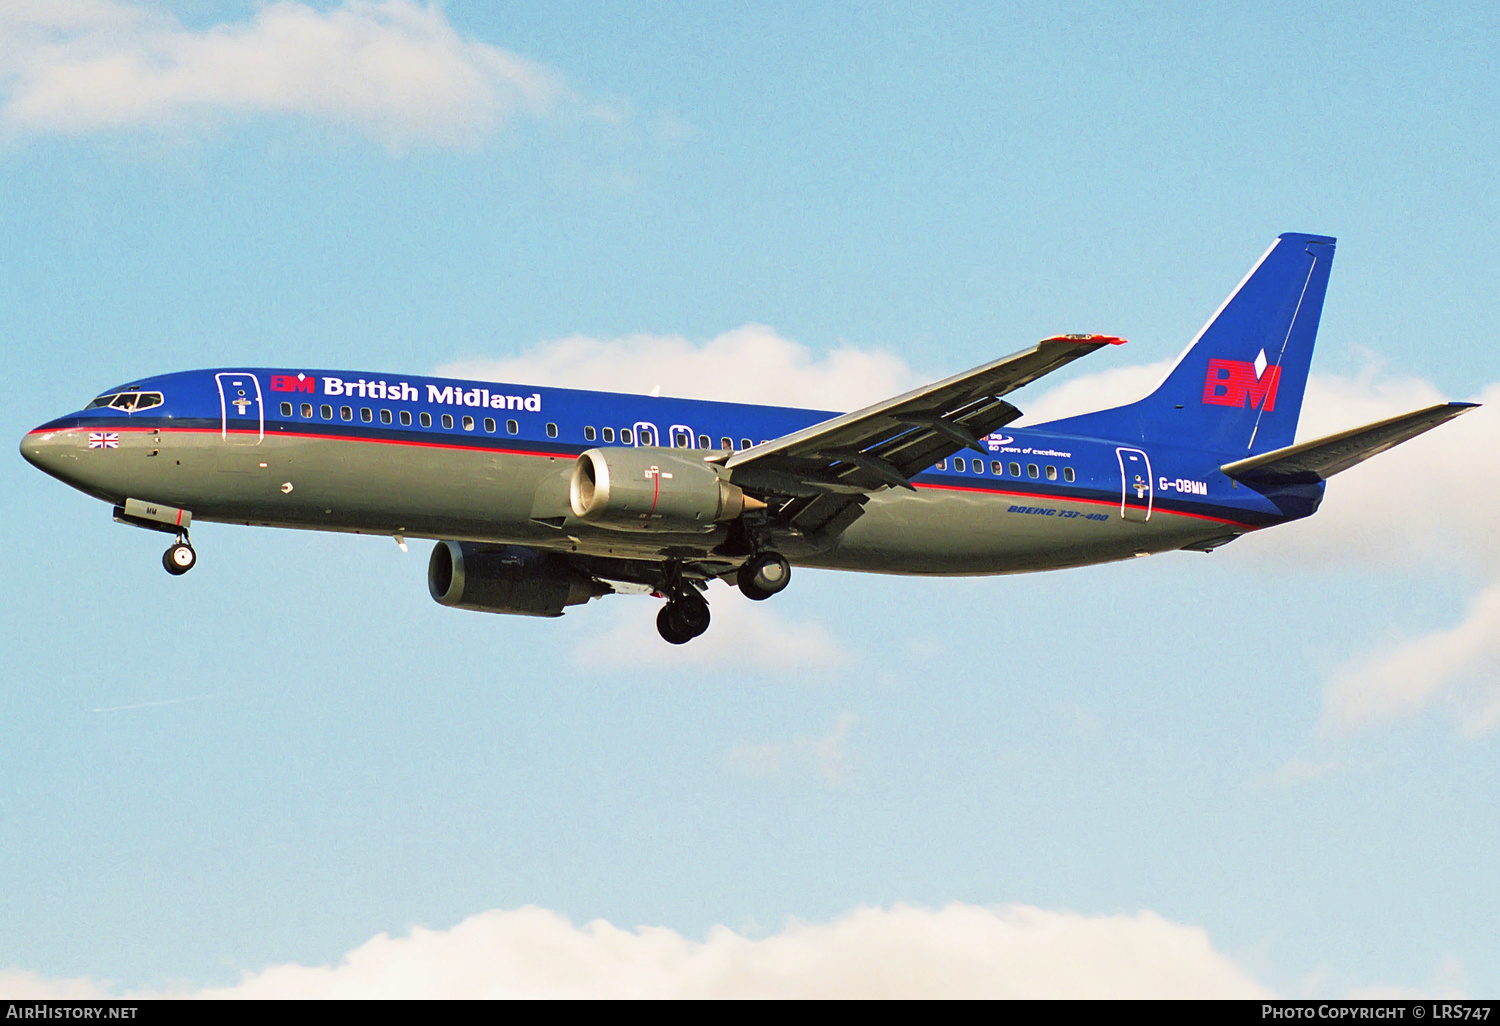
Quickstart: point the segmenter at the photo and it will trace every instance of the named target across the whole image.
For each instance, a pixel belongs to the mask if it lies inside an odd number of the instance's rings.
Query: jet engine
[[[518,546],[492,546],[442,540],[433,548],[428,567],[429,592],[438,603],[451,607],[505,614],[554,617],[562,615],[565,606],[581,604],[609,592],[610,588],[575,569],[564,558]]]
[[[578,459],[570,483],[570,503],[574,516],[597,527],[618,530],[657,530],[665,532],[708,533],[716,523],[733,520],[747,510],[764,508],[764,504],[721,477],[713,465],[667,448],[614,448],[587,449]]]

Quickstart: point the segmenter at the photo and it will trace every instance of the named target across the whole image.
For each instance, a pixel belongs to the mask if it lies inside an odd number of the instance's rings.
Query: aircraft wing
[[[1021,412],[1000,397],[1106,345],[1122,344],[1124,339],[1095,335],[1054,336],[1022,351],[874,405],[811,426],[729,456],[725,464],[736,484],[771,501],[778,516],[806,535],[827,537],[842,531],[860,515],[867,494],[888,487],[911,487],[910,478],[965,448],[989,455],[979,440],[1021,416]]]
[[[1220,470],[1229,477],[1249,482],[1262,481],[1291,483],[1323,480],[1475,408],[1478,404],[1453,402],[1433,406],[1378,422],[1223,465]]]

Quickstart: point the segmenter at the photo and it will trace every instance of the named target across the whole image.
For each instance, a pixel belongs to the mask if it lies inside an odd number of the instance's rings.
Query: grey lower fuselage
[[[132,497],[190,510],[194,521],[506,544],[599,558],[651,561],[701,558],[724,542],[727,528],[716,524],[700,533],[608,529],[582,522],[571,514],[568,488],[576,457],[506,448],[357,440],[268,432],[251,442],[217,430],[120,426],[116,448],[89,448],[89,424],[46,426],[28,436],[21,449],[34,464],[94,496],[117,505]],[[1115,443],[1071,438],[1065,448],[1078,476],[1070,489],[1025,475],[1037,459],[999,454],[1002,473],[963,477],[950,472],[919,476],[914,490],[890,489],[872,495],[862,516],[831,542],[818,543],[783,532],[775,544],[797,565],[879,573],[963,576],[1035,571],[1103,562],[1187,547],[1205,547],[1286,517],[1271,509],[1235,511],[1210,502],[1197,509],[1161,494],[1143,510],[1126,508]],[[1175,453],[1178,472],[1203,480],[1216,493],[1234,485],[1209,473],[1201,454]],[[1013,460],[1024,469],[1018,479],[1005,475]],[[1063,443],[1035,431],[1055,451]],[[1157,453],[1150,458],[1173,463],[1174,454]]]

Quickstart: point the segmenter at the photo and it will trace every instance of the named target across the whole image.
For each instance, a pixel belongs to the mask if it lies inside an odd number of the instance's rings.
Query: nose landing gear
[[[181,535],[177,542],[167,549],[163,556],[163,565],[168,573],[177,576],[184,574],[196,565],[196,553],[185,535]]]

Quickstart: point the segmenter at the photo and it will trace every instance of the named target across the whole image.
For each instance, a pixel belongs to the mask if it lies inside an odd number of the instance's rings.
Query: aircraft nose
[[[63,431],[44,426],[29,432],[22,440],[20,446],[21,455],[31,464],[49,475],[67,481],[76,469],[78,460],[75,443],[64,437]]]

